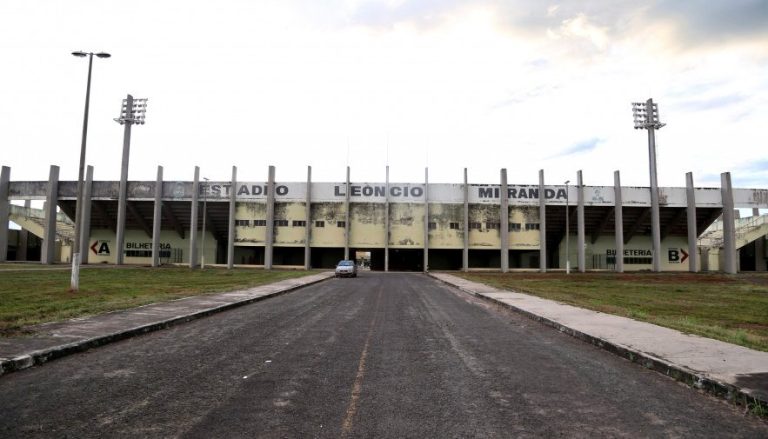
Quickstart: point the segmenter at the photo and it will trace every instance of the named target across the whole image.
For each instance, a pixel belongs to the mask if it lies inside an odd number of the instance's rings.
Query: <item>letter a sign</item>
[[[95,241],[90,247],[94,254],[100,256],[110,256],[110,250],[107,241]]]

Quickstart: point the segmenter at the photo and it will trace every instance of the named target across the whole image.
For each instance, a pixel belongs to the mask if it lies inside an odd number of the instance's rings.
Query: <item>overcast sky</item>
[[[94,59],[87,162],[95,167],[95,180],[119,180],[123,128],[113,121],[127,92],[149,100],[146,125],[134,127],[129,179],[155,180],[156,165],[164,165],[166,180],[191,180],[196,164],[204,177],[227,181],[235,164],[241,181],[265,181],[268,164],[276,166],[279,181],[304,181],[308,164],[316,181],[343,181],[347,164],[351,165],[353,181],[384,181],[385,164],[389,162],[392,182],[423,182],[425,165],[430,167],[430,182],[461,182],[467,166],[471,183],[496,183],[502,166],[508,168],[510,183],[538,183],[538,169],[545,169],[547,184],[560,184],[582,168],[586,184],[613,184],[613,170],[621,170],[623,185],[648,185],[647,133],[633,128],[630,102],[652,98],[659,103],[662,121],[668,124],[657,133],[659,181],[663,186],[685,186],[685,172],[692,171],[697,186],[719,186],[719,173],[731,170],[735,186],[768,188],[768,0],[555,1],[527,0],[423,0],[357,1],[353,0],[197,1],[24,0],[0,2],[0,44],[4,59],[0,75],[0,164],[12,167],[12,180],[46,180],[51,163],[61,166],[61,179],[76,180],[88,61],[69,54],[75,50],[111,52],[111,59]]]

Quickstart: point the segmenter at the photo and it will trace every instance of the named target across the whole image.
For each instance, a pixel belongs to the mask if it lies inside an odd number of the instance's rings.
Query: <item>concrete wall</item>
[[[509,207],[509,220],[510,224],[520,224],[520,231],[512,230],[509,234],[509,250],[538,250],[540,247],[540,234],[538,229],[533,227],[527,229],[526,225],[535,226],[539,226],[539,210],[538,206],[522,206],[518,207]]]
[[[429,247],[435,249],[463,249],[463,241],[464,237],[463,226],[463,204],[447,204],[429,203],[429,218],[430,222],[435,224],[435,228],[429,231]],[[451,222],[459,227],[451,229]]]
[[[89,238],[89,264],[105,263],[112,264],[116,263],[117,254],[115,233],[108,229],[93,229]],[[125,247],[126,255],[123,261],[127,264],[151,265],[151,255],[151,247],[152,239],[140,230],[133,230],[127,229],[125,237]],[[161,256],[161,262],[174,262],[189,263],[189,240],[180,238],[173,230],[163,230],[160,235],[161,251],[167,250],[171,251],[171,258],[175,255],[180,256],[180,260],[173,261]],[[208,231],[205,241],[205,259],[207,265],[216,262],[216,254],[217,242],[213,235]],[[129,256],[130,252],[138,252],[147,253],[147,257]],[[198,247],[202,246],[201,234],[197,239]]]
[[[237,202],[235,209],[235,216],[236,220],[249,220],[249,226],[239,226],[236,221],[235,232],[235,245],[243,245],[247,246],[254,245],[259,245],[263,246],[265,244],[266,226],[254,226],[254,220],[258,219],[262,220],[266,220],[266,203],[248,202]]]
[[[412,203],[392,203],[390,206],[390,235],[389,242],[390,248],[405,248],[422,249],[424,245],[424,205]]]
[[[275,220],[288,220],[288,226],[276,226],[274,229],[274,244],[285,247],[288,246],[299,247],[303,247],[305,242],[305,228],[303,225],[299,226],[294,226],[292,221],[306,221],[306,214],[305,203],[293,202],[295,203],[275,203]]]
[[[345,215],[346,211],[344,203],[338,203],[324,202],[311,205],[311,216],[313,221],[311,235],[311,246],[316,247],[343,247],[345,228],[339,226],[341,222],[345,221]],[[324,227],[317,227],[316,221],[324,221]]]
[[[652,270],[651,255],[651,236],[634,236],[624,247],[624,267],[626,271]],[[661,258],[661,271],[687,271],[689,266],[685,254],[689,250],[686,237],[668,237],[661,242],[662,251]],[[615,242],[614,235],[602,235],[593,245],[588,239],[585,249],[585,261],[586,269],[614,269],[613,264],[608,264],[608,258],[615,255]],[[576,268],[577,262],[576,234],[570,234],[570,259],[572,268]],[[560,267],[565,267],[565,241],[560,242],[560,252],[559,261]],[[648,260],[644,264],[638,262]]]
[[[380,203],[350,203],[350,209],[351,213],[350,218],[350,246],[354,248],[383,248],[385,237],[385,223],[384,219],[385,211],[385,205]]]

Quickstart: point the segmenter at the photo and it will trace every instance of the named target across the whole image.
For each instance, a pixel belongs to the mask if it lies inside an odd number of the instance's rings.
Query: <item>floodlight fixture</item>
[[[659,129],[666,125],[666,124],[660,122],[658,104],[654,103],[650,99],[646,102],[638,102],[632,103],[633,116],[634,120],[634,129]]]
[[[94,55],[98,57],[99,58],[107,58],[111,57],[111,54],[105,52],[101,52],[95,53],[93,52],[75,51],[70,53],[74,56],[81,57],[91,56],[90,57]]]
[[[113,119],[121,125],[128,123],[135,125],[141,125],[145,124],[145,118],[148,98],[141,99],[133,98],[130,104],[130,110],[128,107],[129,104],[128,99],[123,99],[121,109],[120,117]]]

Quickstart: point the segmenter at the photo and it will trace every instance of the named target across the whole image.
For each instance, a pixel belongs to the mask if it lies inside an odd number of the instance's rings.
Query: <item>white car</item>
[[[355,261],[349,260],[342,260],[336,265],[335,274],[336,277],[357,277],[357,267]]]

